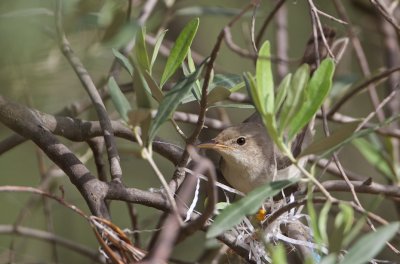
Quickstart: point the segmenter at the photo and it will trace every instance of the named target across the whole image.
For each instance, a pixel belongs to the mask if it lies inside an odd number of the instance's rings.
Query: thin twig
[[[360,41],[355,32],[354,27],[351,23],[345,8],[340,0],[334,0],[333,2],[339,15],[341,20],[348,22],[347,31],[348,33],[359,64],[363,74],[365,77],[370,76],[371,72],[368,63],[367,59]],[[379,104],[379,98],[377,94],[376,89],[374,85],[370,84],[368,87],[369,95],[371,102],[375,109],[376,109]],[[380,111],[377,116],[381,123],[385,119],[384,112]]]
[[[80,80],[85,89],[92,101],[93,105],[96,110],[103,132],[110,166],[110,172],[113,179],[120,181],[122,174],[122,170],[120,164],[120,160],[117,149],[113,131],[109,117],[102,99],[92,79],[84,66],[74,52],[63,30],[62,21],[62,0],[56,0],[56,14],[55,18],[58,40],[60,48],[64,55],[68,60],[71,66]]]
[[[379,12],[384,18],[387,21],[396,29],[398,34],[400,33],[400,27],[394,17],[390,16],[390,15],[386,7],[378,0],[370,0],[370,3],[376,7]]]
[[[263,24],[257,35],[256,40],[256,46],[259,47],[260,47],[261,41],[264,34],[269,24],[270,23],[277,12],[285,2],[287,0],[280,0],[275,6],[274,8],[269,15],[268,15],[263,23]]]
[[[94,261],[101,263],[106,263],[104,259],[99,254],[97,250],[93,250],[84,246],[79,244],[75,241],[68,240],[62,237],[58,236],[53,233],[48,232],[26,227],[19,226],[17,227],[10,225],[0,225],[0,234],[5,234],[3,235],[10,234],[15,235],[23,237],[32,238],[42,240],[49,243],[55,243],[58,245],[62,246],[91,259]]]
[[[327,115],[329,118],[334,114],[349,100],[355,95],[363,90],[363,89],[368,88],[368,86],[376,82],[388,77],[392,74],[396,72],[400,71],[400,67],[394,67],[396,68],[389,69],[383,72],[371,77],[360,84],[356,86],[347,93],[333,106],[331,108]]]

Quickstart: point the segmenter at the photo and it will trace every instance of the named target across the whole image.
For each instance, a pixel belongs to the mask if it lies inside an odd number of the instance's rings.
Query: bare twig
[[[379,12],[385,19],[387,21],[396,29],[398,34],[400,33],[400,27],[397,22],[395,18],[390,15],[386,7],[383,3],[380,2],[380,0],[370,0],[370,3],[376,7]]]
[[[208,178],[206,191],[207,203],[206,207],[204,211],[198,218],[194,220],[184,227],[181,233],[181,239],[183,235],[187,236],[202,228],[208,219],[213,215],[214,211],[214,207],[217,201],[216,181],[217,175],[216,177],[215,167],[209,159],[202,157],[196,153],[193,147],[189,146],[189,152],[191,156],[196,164],[194,169],[194,173],[193,178],[199,178],[199,176],[205,172],[209,172],[206,174]]]
[[[62,25],[62,0],[56,0],[56,27],[60,48],[64,55],[68,60],[92,101],[97,113],[103,131],[110,167],[110,172],[113,179],[119,181],[122,176],[122,170],[120,164],[120,160],[117,149],[110,120],[106,109],[102,99],[92,79],[82,63],[72,50],[71,46],[64,33]]]
[[[257,35],[256,40],[256,46],[259,47],[261,43],[262,38],[269,24],[272,20],[275,15],[281,7],[285,2],[287,0],[279,0],[279,1],[269,15],[268,15],[263,23],[263,24]]]
[[[397,67],[390,69],[371,77],[362,83],[356,86],[343,96],[330,110],[327,114],[328,117],[330,117],[335,113],[349,100],[355,95],[360,92],[364,89],[369,87],[369,85],[370,85],[385,78],[387,78],[392,74],[396,72],[400,71],[400,67]]]
[[[384,185],[376,183],[365,183],[365,181],[351,181],[351,185],[354,191],[358,193],[383,194],[383,195],[400,198],[400,189],[398,186],[388,185]],[[350,185],[346,182],[342,180],[330,180],[322,182],[322,183],[325,188],[330,191],[338,191],[347,192],[351,191]]]
[[[287,6],[283,5],[276,14],[275,18],[276,30],[276,47],[277,57],[286,60],[288,59],[288,46],[289,42],[288,35],[288,23],[287,18],[288,20],[287,14],[288,16]],[[289,72],[289,68],[287,64],[279,63],[277,66],[277,73],[281,81],[285,75]]]
[[[352,43],[358,62],[365,77],[370,76],[371,73],[363,48],[359,39],[356,35],[354,28],[341,1],[339,0],[334,0],[333,2],[339,15],[341,20],[346,21],[348,24],[347,29],[351,43]],[[375,86],[372,84],[368,85],[369,96],[372,104],[376,110],[379,104],[379,98],[377,94]],[[383,111],[378,111],[378,118],[381,122],[385,119]]]
[[[58,245],[62,246],[91,259],[94,261],[101,263],[106,263],[104,259],[99,254],[97,250],[93,250],[84,246],[85,245],[80,245],[75,241],[68,240],[64,238],[51,233],[31,228],[19,226],[17,227],[10,225],[0,225],[0,234],[10,234],[14,235],[42,240],[49,243],[55,243]]]

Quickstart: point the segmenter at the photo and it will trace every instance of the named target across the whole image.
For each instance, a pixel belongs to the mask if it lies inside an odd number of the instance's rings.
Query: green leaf
[[[112,23],[116,12],[119,8],[121,5],[115,1],[111,0],[106,0],[104,3],[104,4],[99,11],[97,15],[97,24],[102,27],[105,27],[111,24]]]
[[[269,135],[277,146],[282,150],[281,147],[281,145],[283,142],[282,136],[278,134],[278,130],[276,122],[275,115],[270,113],[267,113],[262,116],[264,125],[267,129]]]
[[[283,264],[288,263],[287,261],[285,247],[281,244],[276,245],[278,246],[271,247],[270,252],[271,250],[272,256],[272,263],[279,264]]]
[[[281,107],[286,97],[291,82],[292,74],[289,74],[285,76],[285,77],[281,82],[278,88],[278,92],[277,96],[275,100],[275,107],[274,112],[277,113]]]
[[[156,59],[158,55],[159,50],[163,40],[167,31],[168,30],[164,30],[157,35],[156,40],[154,47],[150,64],[149,70],[150,76],[152,73],[152,69]]]
[[[313,204],[312,198],[313,196],[310,188],[308,189],[307,200],[307,208],[308,214],[310,217],[310,223],[313,233],[314,239],[317,244],[322,244],[323,242],[318,225],[318,219],[316,211]]]
[[[160,88],[154,80],[150,75],[149,73],[145,72],[144,71],[143,76],[146,81],[147,85],[150,90],[153,97],[159,102],[163,101],[164,95]]]
[[[202,92],[201,85],[199,80],[196,80],[196,82],[194,86],[193,85],[192,93],[198,102],[199,100],[200,102]],[[195,64],[193,59],[192,56],[190,48],[189,49],[187,57],[189,70],[190,72],[194,72],[196,68],[195,69]],[[210,88],[209,91],[211,91]]]
[[[321,210],[318,220],[318,227],[320,235],[324,244],[326,244],[328,241],[327,226],[329,214],[329,211],[331,207],[331,203],[329,202],[330,201],[326,202]]]
[[[242,10],[238,9],[223,7],[219,7],[199,6],[190,6],[192,7],[187,7],[179,9],[175,12],[175,15],[184,16],[203,16],[207,15],[226,16],[233,16],[238,15],[241,11]]]
[[[271,67],[270,52],[270,45],[267,40],[261,47],[259,51],[259,58],[257,59],[256,68],[257,93],[261,101],[262,113],[274,113],[274,85],[272,71]]]
[[[213,224],[209,228],[206,235],[207,238],[211,238],[215,237],[234,226],[240,223],[245,216],[248,215],[253,214],[259,209],[266,198],[271,197],[279,193],[282,189],[287,187],[296,182],[296,178],[291,180],[277,181],[268,183],[261,186],[255,189],[249,193],[243,198],[236,202],[230,205],[217,216]]]
[[[377,228],[376,232],[371,232],[357,240],[357,242],[350,248],[348,252],[340,263],[343,264],[361,264],[366,263],[376,256],[382,249],[387,241],[391,240],[391,239],[399,229],[400,225],[398,221],[381,227]]]
[[[27,8],[29,9],[25,9],[3,13],[0,16],[0,18],[15,18],[20,17],[39,16],[45,16],[54,17],[54,11],[46,8]]]
[[[300,110],[295,112],[295,114],[289,126],[289,133],[288,135],[289,141],[294,138],[299,131],[309,122],[316,113],[323,103],[329,92],[331,88],[332,84],[332,80],[335,68],[334,60],[328,58],[323,61],[314,73],[306,89],[306,94],[307,96],[302,103]]]
[[[388,177],[389,178],[394,180],[394,176],[389,166],[387,161],[382,154],[382,150],[376,147],[368,141],[362,138],[358,138],[353,140],[352,143],[360,152],[367,161],[382,173]]]
[[[246,86],[245,85],[245,84],[242,80],[241,82],[231,88],[230,91],[233,92],[231,93],[236,92]]]
[[[254,104],[258,112],[262,114],[264,113],[264,110],[262,104],[262,99],[259,94],[257,90],[257,87],[255,81],[253,77],[250,73],[246,72],[247,73],[244,73],[243,77],[248,93],[252,99],[252,101]]]
[[[245,85],[243,81],[242,76],[235,74],[216,74],[213,79],[212,83],[209,85],[208,89],[209,93],[214,89],[217,87],[223,87],[227,89],[232,93],[240,89]],[[199,100],[201,96],[201,88],[196,86],[194,86],[191,94],[188,94],[183,101],[183,103],[187,103],[192,101]],[[193,71],[190,65],[190,61],[188,64],[190,71]],[[190,53],[189,51],[188,56],[188,60],[189,62]],[[199,89],[199,92],[194,90]],[[197,86],[197,81],[196,84]]]
[[[188,23],[182,31],[178,37],[173,47],[172,48],[165,67],[160,83],[161,88],[165,83],[175,72],[184,60],[191,45],[198,28],[199,23],[199,19],[195,18]]]
[[[217,87],[215,88],[209,92],[208,97],[207,104],[210,105],[211,105],[215,103],[226,99],[230,96],[231,92],[227,89],[223,87]]]
[[[136,100],[136,101],[138,108],[142,108],[146,109],[151,108],[150,96],[153,95],[144,75],[143,70],[136,60],[136,58],[132,56],[131,57],[132,61],[137,73],[137,74],[133,80],[133,84],[135,88]]]
[[[348,205],[342,203],[339,204],[340,212],[335,216],[334,230],[329,237],[329,252],[339,254],[341,250],[344,246],[344,241],[347,235],[351,229],[354,221],[354,216],[352,208]]]
[[[360,121],[357,121],[344,124],[337,130],[332,133],[329,137],[319,139],[311,143],[298,157],[305,156],[311,154],[319,154],[323,153],[323,155],[336,149],[345,143],[348,139],[352,137],[354,132],[360,123]]]
[[[118,85],[113,77],[111,76],[108,81],[109,92],[113,103],[117,110],[120,115],[124,121],[128,122],[128,112],[132,110],[132,109],[128,101],[125,96],[121,91]]]
[[[254,106],[249,104],[243,104],[237,103],[239,104],[221,104],[209,106],[208,105],[207,109],[216,108],[229,108],[246,109],[254,109]]]
[[[213,81],[210,85],[209,89],[213,89],[216,87],[222,87],[226,88],[230,90],[232,89],[239,84],[242,84],[244,88],[244,85],[243,80],[241,75],[236,74],[232,74],[226,73],[228,74],[216,74],[214,77]]]
[[[227,206],[231,205],[227,202],[218,202],[220,203],[216,203],[215,206],[215,210],[219,211],[224,210]]]
[[[184,79],[179,82],[167,93],[166,93],[164,98],[161,102],[158,109],[157,113],[150,127],[149,132],[148,144],[150,144],[153,140],[161,125],[170,118],[184,97],[190,90],[192,86],[199,77],[206,61],[204,61],[195,72],[191,74]]]
[[[287,96],[285,101],[283,104],[279,122],[280,126],[279,131],[281,135],[284,131],[284,130],[288,125],[300,109],[302,103],[307,94],[305,90],[307,86],[310,74],[309,65],[304,63],[295,73],[293,77],[289,88],[287,92]]]
[[[337,262],[337,255],[333,253],[332,253],[328,255],[323,258],[319,264],[336,264]]]
[[[127,70],[131,77],[132,75],[133,77],[133,67],[128,58],[126,57],[121,53],[117,50],[113,48],[112,51],[114,55],[120,64]]]
[[[124,23],[121,27],[116,29],[116,31],[113,35],[106,38],[106,36],[105,36],[103,41],[105,42],[104,44],[108,47],[119,49],[126,45],[128,43],[133,39],[134,39],[139,26],[138,25],[136,21],[133,21],[128,23]]]
[[[339,206],[340,209],[340,213],[336,216],[335,221],[335,226],[337,227],[341,225],[344,225],[344,231],[346,235],[351,229],[354,221],[354,212],[351,206],[348,205],[343,203],[340,203]]]
[[[135,54],[137,61],[141,67],[145,71],[149,71],[150,67],[150,65],[147,50],[145,40],[146,32],[146,28],[144,27],[142,27],[140,32],[137,37],[135,47]]]

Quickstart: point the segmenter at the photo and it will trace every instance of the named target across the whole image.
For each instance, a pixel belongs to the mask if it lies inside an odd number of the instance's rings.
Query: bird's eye
[[[245,137],[239,137],[236,142],[237,142],[238,145],[243,145],[247,142],[246,141]]]

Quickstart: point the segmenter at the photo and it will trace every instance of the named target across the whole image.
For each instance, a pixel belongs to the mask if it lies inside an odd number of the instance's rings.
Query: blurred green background
[[[75,74],[61,53],[56,43],[53,11],[56,2],[48,0],[1,0],[0,5],[0,94],[47,113],[55,113],[87,95]],[[112,47],[113,34],[117,34],[120,28],[112,29],[106,22],[102,25],[98,19],[107,1],[83,0],[64,1],[64,28],[73,48],[89,72],[95,83],[100,83],[106,76],[113,60]],[[34,144],[27,142],[0,156],[0,185],[38,186],[40,179],[37,149]],[[166,40],[173,41],[188,20],[196,16],[200,16],[200,27],[191,50],[205,57],[209,55],[215,43],[218,34],[231,18],[220,13],[214,14],[205,13],[196,15],[172,15],[166,25],[167,31]],[[88,223],[74,213],[51,201],[51,212],[56,234],[96,250],[98,245]],[[291,0],[286,3],[288,12],[289,58],[300,59],[311,32],[311,19],[306,1]],[[0,234],[0,263],[7,262],[11,240],[15,238],[15,262],[20,263],[52,263],[52,250],[48,243],[37,240]],[[161,187],[158,180],[146,162],[134,156],[134,144],[119,140],[125,185],[144,189]],[[378,31],[371,17],[355,9],[345,1],[365,50],[372,69],[378,69],[382,63],[382,55],[378,49],[381,44]],[[245,5],[248,1],[176,1],[171,9],[167,9],[165,2],[160,0],[146,24],[148,33],[155,35],[164,17],[187,7],[217,7],[237,11]],[[0,193],[0,225],[13,224],[22,208],[31,195],[20,193]],[[218,72],[240,74],[246,71],[254,72],[253,62],[234,53],[223,44],[216,63]],[[362,78],[350,47],[338,67],[335,79],[336,92],[355,80]],[[145,249],[161,212],[136,204],[140,230],[150,230],[141,234],[141,242]],[[204,234],[200,233],[178,245],[173,257],[190,261],[197,259],[204,246]],[[375,172],[362,158],[355,149],[349,146],[339,154],[344,165],[361,174],[372,176]],[[52,190],[59,196],[58,186],[64,186],[66,200],[89,213],[83,199],[65,176],[59,176],[52,184]],[[245,16],[231,29],[235,43],[244,48],[249,48],[249,38],[250,16]],[[42,200],[38,199],[37,204],[29,209],[29,215],[21,225],[44,230],[46,227],[43,214]],[[363,116],[371,110],[366,95],[360,95],[352,103],[345,106],[341,111],[354,117]],[[123,229],[131,226],[125,203],[111,202],[113,221]],[[86,263],[88,259],[62,247],[56,247],[60,263]],[[256,29],[258,29],[277,1],[263,1],[257,15]],[[179,145],[184,145],[168,123],[161,132],[162,136]],[[376,212],[389,220],[394,219],[392,203],[385,201]],[[171,176],[174,166],[158,155],[156,160],[167,179]],[[234,123],[240,122],[250,114],[251,110],[228,110]],[[273,21],[263,39],[271,41],[273,50],[280,44],[275,41],[275,25]],[[314,1],[320,9],[332,15],[336,13],[331,1]],[[345,35],[345,28],[334,21],[323,19],[323,24],[336,28],[339,36]],[[142,1],[133,1],[132,19],[136,18],[142,6]],[[11,134],[10,130],[0,124],[0,141]],[[85,119],[97,119],[90,109],[78,117]],[[158,56],[156,69],[162,70],[167,58]],[[84,154],[87,150],[85,144],[77,145],[77,153]],[[128,75],[121,74],[120,84],[129,81]],[[87,164],[94,173],[95,167],[91,158]],[[108,103],[108,111],[116,116],[112,105]],[[191,131],[192,125],[183,125],[184,131]],[[295,62],[289,65],[292,70],[299,64]],[[114,1],[123,6],[128,1]],[[50,166],[51,162],[45,160],[45,165]],[[129,95],[133,105],[133,96]],[[210,134],[202,137],[209,138]]]

